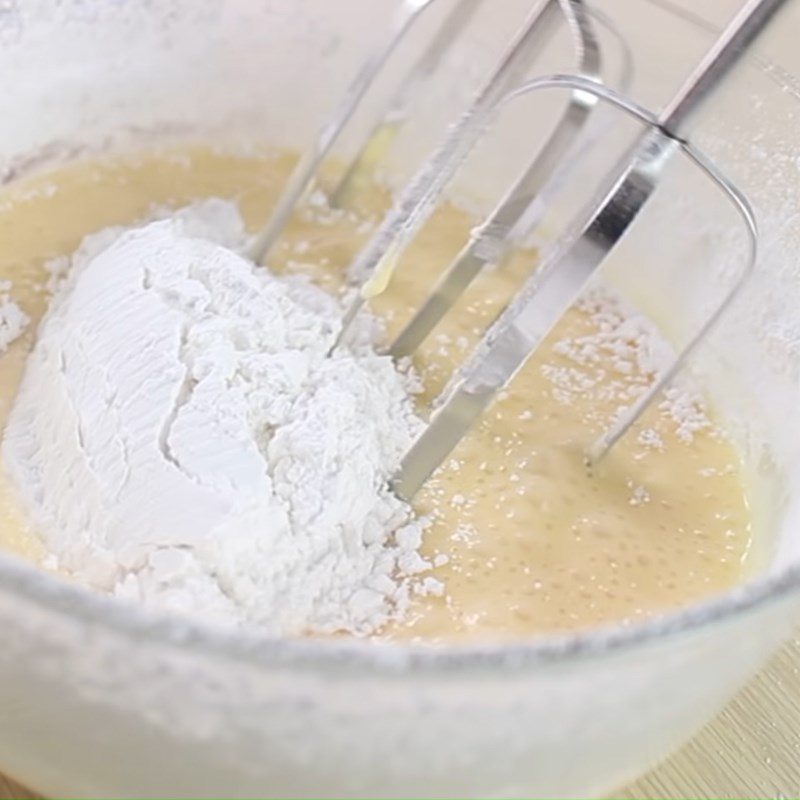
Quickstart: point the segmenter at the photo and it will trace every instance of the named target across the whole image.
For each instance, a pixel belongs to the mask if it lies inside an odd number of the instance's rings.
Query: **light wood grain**
[[[763,672],[741,692],[719,717],[668,761],[644,777],[621,795],[627,798],[800,798],[800,640],[796,639],[783,648]]]
[[[800,640],[795,640],[786,646],[759,676],[738,695],[719,717],[669,760],[616,796],[633,800],[649,800],[657,798],[750,798],[768,800],[776,798],[800,798]],[[0,800],[11,798],[26,800],[37,796],[0,775]]]

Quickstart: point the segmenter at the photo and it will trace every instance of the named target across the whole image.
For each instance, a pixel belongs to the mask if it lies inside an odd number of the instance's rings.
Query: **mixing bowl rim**
[[[465,644],[436,645],[353,639],[324,639],[309,637],[280,637],[252,628],[225,627],[194,618],[142,607],[63,580],[14,555],[0,553],[0,592],[11,593],[43,609],[92,626],[102,626],[114,635],[124,635],[147,644],[156,644],[267,668],[344,669],[375,673],[513,671],[613,655],[660,642],[680,634],[702,633],[710,624],[732,622],[800,589],[800,564],[791,565],[779,573],[751,581],[700,602],[629,625],[603,625],[572,633],[543,635],[511,641],[495,640]]]

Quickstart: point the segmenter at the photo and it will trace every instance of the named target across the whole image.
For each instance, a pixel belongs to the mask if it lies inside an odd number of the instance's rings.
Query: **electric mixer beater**
[[[588,465],[597,463],[671,381],[735,297],[756,263],[758,234],[755,217],[747,198],[686,138],[690,120],[703,101],[741,57],[785,0],[749,0],[726,28],[672,99],[657,115],[604,83],[600,50],[593,26],[598,22],[614,32],[612,24],[580,0],[546,0],[538,5],[460,120],[400,194],[393,207],[351,267],[349,275],[358,285],[358,293],[347,311],[337,345],[346,339],[349,325],[365,302],[387,289],[398,260],[433,211],[443,191],[503,106],[536,91],[568,90],[569,102],[548,140],[456,258],[388,350],[394,358],[411,355],[486,265],[498,263],[539,225],[543,209],[566,177],[585,142],[587,120],[601,102],[639,121],[645,129],[604,178],[593,195],[559,237],[488,330],[437,401],[428,424],[406,454],[392,484],[399,497],[409,500],[464,436],[500,390],[507,385],[578,296],[635,219],[656,188],[667,164],[680,152],[713,183],[739,214],[747,242],[738,271],[707,318],[653,382],[585,452]],[[404,2],[388,40],[368,60],[347,93],[341,109],[322,130],[315,147],[300,160],[272,216],[251,247],[249,255],[260,263],[274,244],[295,207],[309,189],[318,168],[371,85],[371,81],[413,23],[432,1]],[[408,94],[432,72],[443,48],[457,36],[479,4],[473,0],[461,0],[387,107],[331,198],[340,203],[354,185],[368,173],[401,124]],[[568,23],[576,45],[577,74],[553,74],[525,80],[532,59],[551,36],[559,19]]]

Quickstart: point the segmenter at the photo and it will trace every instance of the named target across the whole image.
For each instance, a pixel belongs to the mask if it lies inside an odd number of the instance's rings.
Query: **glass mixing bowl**
[[[792,630],[800,605],[800,414],[800,283],[799,277],[800,143],[798,136],[800,53],[792,34],[800,24],[800,2],[784,11],[697,119],[693,137],[750,197],[761,225],[762,253],[757,276],[696,359],[742,451],[763,558],[746,585],[700,604],[638,624],[507,644],[487,643],[432,649],[341,641],[282,641],[252,632],[224,632],[193,621],[146,613],[58,580],[8,556],[0,557],[0,769],[51,796],[601,796],[655,763],[710,718]],[[318,0],[217,2],[213,0],[24,0],[0,2],[0,72],[5,78],[0,104],[0,175],[10,182],[44,163],[88,150],[186,138],[233,144],[307,144],[394,5],[388,0]],[[691,204],[698,198],[679,169],[629,236],[606,273],[680,340],[706,307],[739,246],[728,221],[711,213],[698,231]],[[629,41],[636,66],[632,96],[655,109],[672,93],[738,3],[708,0],[700,20],[674,2],[598,1]],[[531,0],[504,0],[502,15],[489,3],[442,65],[422,122],[392,152],[394,174],[406,175],[520,22]],[[517,122],[498,133],[504,143],[468,169],[454,190],[486,201],[497,177],[514,171],[544,117],[521,105]],[[400,54],[393,70],[410,57],[413,45]]]

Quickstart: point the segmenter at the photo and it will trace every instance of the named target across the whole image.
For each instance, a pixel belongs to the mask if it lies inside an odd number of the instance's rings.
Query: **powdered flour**
[[[339,302],[301,277],[276,277],[227,249],[244,243],[243,226],[232,204],[207,200],[171,218],[129,231],[112,230],[88,238],[77,254],[41,326],[2,446],[6,462],[33,511],[59,568],[94,586],[155,606],[227,620],[257,622],[276,634],[345,631],[366,635],[406,608],[411,588],[409,577],[430,567],[418,554],[423,525],[387,488],[387,479],[420,426],[409,399],[413,381],[371,347],[368,319],[352,349],[326,357],[342,320]]]

